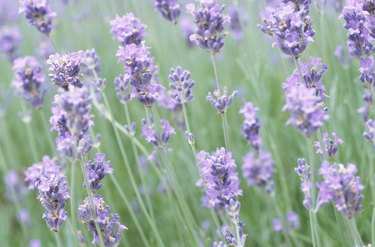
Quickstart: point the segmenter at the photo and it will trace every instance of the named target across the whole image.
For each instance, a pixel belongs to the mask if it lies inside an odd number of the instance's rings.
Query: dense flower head
[[[132,98],[132,89],[130,83],[129,76],[126,74],[121,74],[114,79],[115,88],[117,96],[121,102],[125,103],[126,102],[131,100]]]
[[[198,162],[200,169],[201,174],[204,179],[206,194],[209,200],[210,205],[216,208],[220,208],[224,207],[229,204],[230,199],[237,200],[238,196],[242,195],[242,191],[239,187],[239,181],[235,162],[230,151],[226,151],[225,148],[219,148],[214,152],[210,154],[204,151],[199,152],[197,155]]]
[[[164,18],[172,22],[176,22],[179,17],[181,13],[180,7],[181,9],[181,7],[177,0],[154,0],[154,3],[156,10],[160,12]]]
[[[79,157],[87,153],[91,149],[92,143],[89,133],[89,129],[93,124],[92,118],[90,113],[91,109],[91,97],[86,87],[80,88],[73,87],[68,91],[61,91],[59,94],[55,95],[52,108],[52,115],[50,119],[51,129],[57,132],[58,136],[56,140],[57,150],[67,157]]]
[[[160,84],[156,83],[153,83],[149,84],[143,85],[139,87],[133,87],[132,97],[136,98],[137,100],[145,106],[149,108],[156,102],[157,102],[165,90],[165,88]]]
[[[323,151],[327,154],[329,158],[331,158],[335,155],[338,150],[339,145],[343,144],[343,140],[334,132],[332,132],[332,139],[329,134],[330,133],[324,132],[322,138],[323,150],[321,144],[319,141],[314,142],[314,146],[316,149],[316,153],[323,155]]]
[[[18,95],[23,96],[26,101],[27,101],[35,107],[40,108],[43,104],[45,94],[45,90],[41,88],[45,78],[42,69],[35,57],[26,56],[14,60],[13,65],[14,76],[13,78],[12,85]]]
[[[316,130],[320,128],[329,117],[326,112],[322,104],[320,97],[316,95],[315,89],[311,88],[307,88],[303,85],[290,85],[285,93],[286,101],[283,110],[288,110],[290,113],[290,117],[287,122],[287,124],[290,124],[296,127],[299,131],[308,136],[310,136],[315,133]]]
[[[113,169],[111,167],[111,162],[109,161],[105,161],[105,154],[103,153],[96,153],[95,160],[86,162],[85,166],[86,168],[86,176],[89,183],[90,190],[94,192],[95,192],[100,189],[102,185],[101,181],[107,173],[108,174],[113,173]]]
[[[154,59],[151,54],[148,47],[144,45],[138,46],[135,44],[131,44],[124,47],[120,47],[116,54],[120,61],[125,64],[125,73],[127,78],[134,87],[140,87],[143,85],[150,84],[154,73],[156,70],[154,63]]]
[[[20,3],[20,7],[19,12],[24,14],[29,23],[34,26],[41,32],[48,35],[51,32],[52,28],[52,20],[56,15],[57,14],[52,11],[48,0],[22,0]]]
[[[59,231],[60,227],[67,217],[66,210],[65,212],[66,201],[69,197],[68,186],[66,180],[66,178],[61,171],[59,166],[55,162],[55,160],[51,159],[46,155],[41,162],[33,165],[26,170],[25,175],[25,180],[29,185],[29,189],[37,189],[39,193],[38,198],[45,210],[43,217],[49,227],[54,231]]]
[[[300,188],[304,195],[304,199],[303,203],[304,207],[310,210],[313,208],[312,201],[312,195],[311,191],[313,186],[311,179],[311,175],[312,175],[310,167],[307,163],[305,159],[298,159],[298,165],[295,169],[296,174],[298,175],[301,181],[301,185]]]
[[[251,102],[246,102],[240,112],[244,119],[243,123],[241,126],[242,131],[246,141],[247,139],[254,149],[258,150],[261,143],[261,138],[259,133],[261,125],[260,121],[259,120],[256,115],[258,110]]]
[[[223,14],[224,6],[219,5],[215,0],[200,0],[200,5],[196,6],[193,4],[188,4],[186,7],[189,13],[191,13],[197,26],[195,33],[190,36],[190,39],[202,48],[210,51],[211,52],[216,53],[220,51],[224,44],[224,39],[225,33],[223,32],[226,25],[230,23],[230,17]]]
[[[123,16],[118,16],[113,20],[111,22],[111,31],[114,39],[116,39],[124,46],[131,44],[140,45],[146,36],[146,30],[145,32],[146,26],[139,19],[135,17],[133,13],[129,13]]]
[[[304,1],[303,3],[298,1],[290,1],[288,0],[278,4],[273,7],[270,7],[263,18],[264,20],[264,25],[259,25],[260,29],[264,32],[273,36],[276,44],[284,53],[293,57],[298,58],[306,48],[308,43],[312,42],[315,33],[312,27],[312,23],[309,15],[309,6],[311,1]]]
[[[142,130],[142,135],[145,139],[147,142],[152,143],[157,147],[163,147],[167,145],[171,136],[175,134],[176,134],[175,129],[170,125],[168,120],[164,119],[160,120],[161,125],[161,129],[160,138],[156,129],[155,123],[151,119],[151,123],[147,123],[147,122],[144,118],[142,121],[142,127],[141,132]]]
[[[101,195],[96,195],[93,199],[93,208],[91,208],[89,197],[85,199],[83,204],[78,206],[78,215],[82,223],[86,225],[91,232],[93,236],[92,244],[99,244],[100,240],[99,235],[96,228],[95,222],[97,222],[100,230],[100,233],[103,237],[104,245],[110,247],[118,246],[121,239],[121,235],[122,231],[128,229],[120,223],[120,219],[118,214],[110,212],[110,208],[105,202]]]
[[[83,52],[73,52],[66,54],[62,55],[58,53],[51,55],[47,61],[47,63],[49,66],[49,76],[52,80],[54,84],[68,91],[70,85],[77,87],[82,87],[83,85],[81,78],[82,74],[80,73],[80,69],[82,62],[83,56]]]
[[[169,75],[169,79],[171,82],[169,85],[172,90],[172,97],[176,102],[180,104],[184,104],[192,100],[193,99],[192,88],[195,84],[194,80],[190,80],[190,72],[186,70],[185,70],[180,66],[175,67],[177,68],[172,68]]]
[[[319,170],[319,174],[323,176],[323,181],[318,184],[319,191],[318,198],[318,204],[319,206],[330,201],[334,203],[336,209],[344,214],[346,217],[351,218],[362,208],[361,203],[363,199],[362,190],[363,192],[364,187],[361,183],[360,178],[356,175],[357,171],[357,167],[353,164],[349,164],[345,167],[344,165],[335,163],[331,165],[328,161],[324,161]]]
[[[371,142],[374,148],[375,148],[375,121],[372,119],[368,119],[366,123],[366,130],[363,134],[364,137]]]
[[[244,178],[246,179],[249,186],[257,186],[265,190],[269,193],[274,192],[274,182],[272,176],[275,171],[274,165],[274,161],[271,154],[267,151],[263,150],[259,150],[259,152],[251,152],[244,156],[242,170]]]
[[[22,36],[18,28],[14,27],[4,27],[0,28],[0,51],[4,53],[9,56],[13,56],[16,50],[19,46],[21,42]]]
[[[20,176],[16,170],[9,170],[5,175],[3,179],[6,187],[6,192],[8,199],[16,203],[21,203],[27,193],[27,189],[22,180]]]
[[[227,111],[232,102],[234,97],[237,96],[238,92],[237,91],[233,91],[232,94],[228,95],[228,90],[226,86],[225,88],[224,86],[222,94],[219,90],[215,90],[212,94],[210,91],[206,97],[206,100],[211,103],[218,113],[223,113]]]

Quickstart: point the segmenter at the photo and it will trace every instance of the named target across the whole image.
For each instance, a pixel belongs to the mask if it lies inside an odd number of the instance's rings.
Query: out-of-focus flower
[[[200,47],[213,53],[218,53],[224,44],[224,35],[225,37],[224,29],[226,25],[230,23],[230,17],[223,14],[224,6],[220,6],[215,0],[200,0],[200,5],[196,6],[193,4],[188,4],[186,7],[189,13],[193,15],[194,21],[197,26],[195,33],[190,36],[190,40],[196,43]]]
[[[23,57],[15,59],[13,63],[14,76],[13,78],[12,85],[18,95],[22,96],[27,101],[35,107],[38,108],[42,107],[46,90],[42,89],[42,85],[45,79],[42,69],[35,57],[25,56],[27,57]]]
[[[242,131],[245,138],[252,146],[255,150],[258,150],[261,143],[261,140],[259,132],[261,124],[256,114],[258,110],[251,102],[246,102],[240,112],[243,116],[244,120],[243,124],[241,126]]]
[[[318,141],[314,142],[314,146],[316,149],[316,153],[323,155],[323,150],[324,150],[330,159],[331,158],[336,154],[336,153],[338,149],[339,145],[343,144],[343,140],[337,136],[338,135],[334,132],[331,134],[333,138],[330,138],[329,133],[325,132],[324,134],[323,132],[322,145],[323,143],[323,148],[322,150],[321,143]]]
[[[170,137],[176,133],[174,128],[170,125],[168,120],[162,119],[160,121],[161,125],[161,129],[160,138],[157,131],[155,128],[155,124],[151,119],[151,123],[147,123],[147,121],[143,119],[142,122],[143,123],[142,128],[142,135],[145,139],[147,142],[152,143],[157,147],[161,147],[160,148],[164,147],[168,144]]]
[[[371,142],[374,148],[375,148],[375,121],[372,119],[368,119],[366,123],[366,130],[363,134],[364,137]]]
[[[93,239],[92,243],[96,244],[100,243],[99,233],[97,231],[95,223],[96,221],[99,227],[100,233],[103,237],[105,247],[106,246],[118,246],[121,239],[121,235],[122,231],[128,229],[120,223],[120,219],[118,214],[114,213],[110,213],[110,209],[108,205],[104,202],[104,199],[100,195],[96,195],[93,199],[93,208],[91,208],[89,197],[85,199],[83,204],[78,206],[78,215],[82,223],[86,225],[93,235]]]
[[[238,196],[242,195],[242,191],[239,187],[239,182],[238,175],[236,169],[236,165],[231,152],[227,151],[223,148],[220,148],[211,154],[204,151],[199,152],[197,155],[198,163],[200,168],[201,174],[204,179],[206,194],[209,200],[210,205],[218,208],[222,208],[229,204],[230,199],[236,200]]]
[[[51,32],[52,28],[52,21],[54,17],[55,19],[56,13],[52,11],[50,6],[48,0],[21,0],[19,12],[24,14],[29,23],[34,26],[41,32],[47,35]]]
[[[177,22],[178,17],[179,18],[181,11],[180,9],[181,7],[177,0],[154,0],[154,3],[156,10],[160,12],[164,18],[172,22]]]
[[[24,198],[27,193],[27,189],[19,175],[16,170],[9,170],[4,177],[4,183],[6,187],[6,192],[8,199],[12,201],[13,202],[18,204],[22,202]]]
[[[180,23],[181,30],[183,34],[185,40],[189,47],[192,47],[195,43],[190,40],[190,37],[193,33],[194,35],[194,24],[190,19],[186,17],[182,17]]]
[[[363,199],[362,192],[364,188],[358,176],[356,176],[357,170],[356,166],[352,164],[348,164],[346,167],[341,164],[331,164],[325,160],[321,166],[319,170],[319,174],[323,176],[323,181],[318,184],[319,191],[318,198],[318,206],[331,201],[335,206],[336,209],[344,214],[346,217],[351,218],[357,213],[359,212],[362,207],[361,203]]]
[[[282,222],[279,218],[275,218],[275,220],[274,218],[272,222],[273,228],[273,230],[277,232],[280,232],[283,228]]]
[[[7,55],[11,60],[14,58],[14,54],[16,50],[19,46],[21,42],[22,38],[22,36],[18,28],[14,27],[4,27],[0,29],[0,51]]]

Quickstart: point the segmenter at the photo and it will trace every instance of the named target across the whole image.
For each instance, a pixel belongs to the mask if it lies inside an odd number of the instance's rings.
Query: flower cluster
[[[147,122],[144,118],[142,121],[143,125],[142,126],[142,135],[145,139],[147,142],[152,143],[157,147],[164,147],[168,144],[169,140],[172,135],[176,134],[175,130],[169,123],[169,121],[164,119],[160,120],[161,126],[161,136],[159,137],[156,128],[155,130],[155,125],[151,119],[151,123],[147,123]]]
[[[297,213],[293,211],[288,211],[286,214],[286,218],[287,224],[286,229],[287,231],[298,230],[300,227],[300,221],[299,217]],[[272,222],[274,231],[278,232],[282,231],[284,227],[283,224],[282,220],[278,218],[275,218]]]
[[[319,191],[318,198],[318,206],[331,201],[335,206],[337,210],[343,213],[346,217],[351,218],[362,208],[361,203],[363,199],[362,190],[363,192],[364,187],[361,183],[360,178],[356,176],[357,170],[356,166],[352,164],[348,164],[346,167],[341,164],[331,164],[325,160],[319,170],[319,174],[323,176],[323,181],[318,184]]]
[[[87,88],[79,88],[73,87],[68,91],[63,91],[59,94],[55,95],[52,108],[52,115],[50,119],[52,130],[56,131],[58,135],[56,139],[57,149],[60,152],[64,155],[70,157],[80,157],[85,154],[91,149],[92,143],[89,133],[89,129],[93,124],[92,118],[90,114],[91,106],[91,98]]]
[[[224,44],[224,29],[226,25],[230,23],[230,17],[223,14],[224,6],[220,6],[215,0],[200,0],[200,4],[197,8],[194,4],[188,4],[186,7],[189,13],[191,13],[197,26],[195,33],[190,36],[190,40],[196,43],[200,47],[209,51],[213,53],[218,53]]]
[[[316,153],[323,155],[323,150],[324,150],[330,159],[331,158],[335,155],[338,150],[339,145],[343,144],[343,140],[337,136],[338,135],[334,132],[331,134],[333,138],[330,138],[329,133],[325,132],[326,133],[323,133],[322,143],[323,145],[323,149],[322,149],[321,143],[318,141],[314,142],[314,146],[316,149]]]
[[[230,151],[226,151],[224,148],[220,148],[211,154],[204,151],[199,152],[197,155],[198,162],[200,169],[201,174],[204,180],[206,192],[210,205],[216,208],[222,208],[229,204],[230,200],[237,200],[238,196],[242,195],[242,191],[239,187],[239,181],[235,162]]]
[[[302,193],[303,191],[304,197],[303,204],[306,209],[312,210],[313,208],[312,193],[312,189],[313,185],[311,179],[311,170],[305,159],[298,159],[298,165],[295,169],[296,174],[298,175],[301,181],[301,186],[300,186]]]
[[[114,79],[114,82],[116,90],[117,97],[118,97],[120,101],[124,103],[132,99],[132,90],[129,78],[129,76],[125,74],[121,74]]]
[[[89,198],[85,199],[83,204],[79,206],[78,211],[78,215],[82,223],[86,225],[93,234],[93,239],[92,243],[95,244],[101,243],[100,242],[99,234],[103,235],[104,245],[107,246],[118,246],[121,239],[121,235],[122,231],[128,229],[120,223],[119,214],[111,213],[109,206],[105,203],[103,198],[99,195],[96,195],[93,199],[93,210],[90,204]],[[100,230],[100,233],[98,233],[96,227],[95,222],[97,222]]]
[[[192,100],[193,99],[192,88],[195,84],[195,82],[194,81],[190,79],[190,72],[186,70],[185,70],[180,66],[179,66],[175,68],[172,68],[170,72],[169,79],[171,82],[169,85],[172,90],[172,92],[171,96],[176,102],[180,104],[184,104]]]
[[[375,87],[375,65],[374,58],[370,57],[365,59],[360,60],[360,68],[359,70],[361,74],[360,76],[360,80],[364,86],[368,88]]]
[[[27,189],[24,184],[20,178],[19,174],[14,170],[9,170],[4,177],[4,183],[6,187],[6,191],[8,199],[16,203],[21,203],[27,193]]]
[[[273,166],[274,162],[270,153],[266,151],[260,150],[257,152],[251,152],[244,156],[242,169],[244,178],[246,179],[249,186],[257,186],[266,190],[266,192],[271,193],[274,191],[274,182],[272,178],[272,174],[276,171]]]
[[[59,231],[60,227],[67,217],[66,210],[65,212],[66,201],[69,197],[68,187],[65,176],[63,175],[55,161],[46,156],[40,163],[37,163],[27,169],[25,173],[25,180],[29,185],[29,189],[37,189],[39,193],[38,199],[46,210],[42,217],[53,231]]]
[[[228,90],[226,86],[225,88],[224,86],[222,94],[219,90],[215,90],[212,94],[210,91],[206,97],[206,100],[211,103],[218,113],[225,113],[231,104],[233,100],[234,97],[237,96],[238,92],[237,91],[233,91],[232,94],[228,95]]]
[[[326,112],[325,108],[323,106],[321,101],[321,97],[317,96],[315,89],[311,88],[307,88],[303,85],[289,85],[285,92],[286,102],[284,106],[283,110],[288,110],[291,115],[286,124],[290,124],[294,126],[305,135],[310,136],[318,129],[320,128],[329,117]]]
[[[165,19],[172,22],[177,22],[177,20],[179,17],[181,13],[180,7],[181,9],[181,7],[177,0],[155,0],[154,3],[156,10],[160,12]]]
[[[34,107],[39,108],[43,105],[45,90],[42,89],[42,85],[45,79],[43,74],[42,69],[37,60],[33,57],[25,56],[27,57],[23,57],[15,59],[13,63],[14,76],[13,79],[12,84],[17,94],[23,96],[25,100],[34,106]]]
[[[116,16],[116,18],[111,21],[111,31],[113,35],[113,39],[116,39],[124,46],[131,44],[140,45],[146,36],[146,30],[145,32],[146,27],[139,19],[135,17],[133,13],[130,13],[123,16]]]
[[[262,31],[273,36],[276,44],[284,53],[293,57],[298,58],[306,48],[308,43],[312,42],[315,33],[312,27],[312,23],[309,16],[309,6],[312,1],[298,1],[286,0],[268,10],[265,16],[269,18],[263,18],[265,21],[263,25],[259,25]]]
[[[375,121],[373,119],[369,119],[368,121],[367,119],[366,126],[367,130],[363,133],[363,136],[372,143],[372,144],[375,149]]]
[[[89,183],[90,191],[95,192],[100,189],[102,185],[101,181],[107,173],[108,174],[113,173],[113,169],[111,167],[111,162],[109,161],[105,161],[105,154],[103,153],[97,153],[94,161],[90,161],[86,162],[85,166],[86,168],[86,176]]]
[[[19,46],[21,42],[22,36],[18,28],[14,27],[15,28],[6,27],[2,27],[4,28],[0,28],[0,51],[7,55],[10,59],[11,60],[13,59],[15,51]]]
[[[56,15],[56,13],[52,12],[51,8],[49,4],[48,0],[22,0],[20,3],[20,7],[19,12],[24,14],[29,23],[34,26],[42,33],[49,35],[52,29],[52,21],[53,19]]]
[[[247,102],[240,111],[240,112],[243,116],[244,120],[243,124],[241,126],[242,131],[245,138],[251,145],[255,150],[258,150],[261,143],[261,138],[259,133],[261,125],[259,120],[256,115],[258,110],[251,102]]]

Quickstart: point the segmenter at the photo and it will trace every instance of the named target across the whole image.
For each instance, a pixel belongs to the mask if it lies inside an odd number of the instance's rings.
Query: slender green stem
[[[214,71],[215,80],[216,82],[217,89],[220,93],[220,85],[218,77],[216,62],[215,54],[211,52],[210,55],[211,55],[211,59]]]
[[[313,213],[310,209],[309,211],[310,227],[311,231],[311,235],[312,239],[313,247],[316,247],[317,246],[315,233],[314,228],[315,230],[314,222],[314,218]]]
[[[229,142],[229,137],[227,123],[227,117],[226,112],[222,113],[221,114],[222,118],[222,122],[224,137],[225,144],[226,150],[229,150],[230,147],[228,146],[230,145]]]
[[[76,162],[72,160],[70,166],[71,171],[70,174],[70,189],[71,187],[70,194],[70,216],[72,220],[72,226],[74,242],[77,244],[78,244],[77,233],[77,226],[75,210],[75,176]]]
[[[84,181],[84,186],[86,190],[88,197],[91,209],[92,213],[93,212],[95,219],[94,221],[96,230],[99,237],[100,246],[105,247],[104,241],[103,239],[102,232],[99,226],[97,216],[97,211],[94,204],[94,200],[91,190],[90,192],[90,187],[86,174],[85,166],[85,162],[83,158],[80,163],[80,165]]]
[[[372,246],[375,246],[375,206],[373,209],[371,221],[371,236]]]
[[[344,216],[345,220],[346,220],[351,232],[354,244],[355,247],[360,247],[364,246],[363,243],[363,242],[357,228],[356,223],[354,218],[348,219]]]
[[[60,235],[59,237],[59,232],[54,232],[55,234],[54,233],[56,240],[56,242],[58,247],[62,247],[63,246],[61,242]]]
[[[36,141],[34,134],[30,126],[31,122],[30,123],[31,119],[29,120],[25,120],[24,123],[25,123],[27,132],[28,138],[30,145],[32,153],[33,161],[34,162],[36,162],[38,159],[38,155],[36,150],[36,146],[37,146],[35,141]],[[27,114],[27,110],[25,105],[23,101],[20,102],[22,110],[24,114]]]

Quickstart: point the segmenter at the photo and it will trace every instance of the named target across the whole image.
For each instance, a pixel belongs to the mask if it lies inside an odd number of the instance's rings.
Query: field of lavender
[[[375,246],[375,109],[373,105],[375,73],[375,0],[72,0],[0,0],[0,172],[3,179],[0,186],[1,246],[70,246],[134,246],[138,247],[201,246],[311,246],[315,247],[354,246]]]

